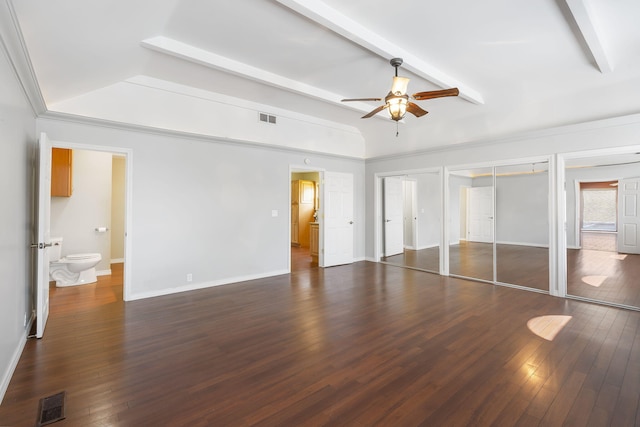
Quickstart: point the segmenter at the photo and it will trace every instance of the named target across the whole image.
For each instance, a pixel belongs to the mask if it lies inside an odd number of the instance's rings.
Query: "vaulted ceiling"
[[[364,158],[503,137],[533,130],[640,113],[640,3],[636,0],[482,0],[399,0],[394,2],[375,0],[248,0],[226,1],[194,0],[139,0],[129,1],[85,0],[8,0],[12,6],[48,111],[185,130],[153,108],[160,92],[180,93],[193,100],[194,111],[202,99],[259,109],[296,113],[360,132],[366,146]],[[416,102],[431,113],[421,118],[406,116],[396,136],[396,124],[383,112],[368,120],[359,117],[381,104],[377,102],[341,103],[342,98],[383,97],[389,92],[394,69],[388,63],[393,56],[405,59],[399,74],[410,78],[409,93],[458,86],[461,96]],[[131,102],[134,87],[140,109],[149,109],[146,115],[118,115],[121,106]]]

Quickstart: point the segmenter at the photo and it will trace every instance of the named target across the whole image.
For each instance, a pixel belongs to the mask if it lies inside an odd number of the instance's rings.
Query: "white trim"
[[[447,167],[442,166],[440,170],[441,197],[440,198],[441,219],[440,252],[439,256],[440,270],[440,274],[444,276],[449,276],[449,246],[451,243],[449,242],[450,224],[450,210],[449,181],[450,173]]]
[[[96,270],[96,276],[104,276],[111,275],[112,273],[111,269],[106,269],[104,270]]]
[[[602,39],[603,37],[602,32],[598,31],[598,27],[593,15],[597,12],[590,6],[590,2],[583,0],[565,0],[576,22],[584,39],[594,58],[598,67],[602,73],[608,73],[613,71],[613,66],[609,59]]]
[[[125,262],[124,258],[112,258],[110,264],[116,264],[123,263]]]
[[[523,242],[501,241],[494,242],[498,245],[506,245],[523,246],[528,247],[547,248],[547,249],[551,246],[548,244],[542,244]]]
[[[0,2],[0,8],[6,8],[6,12],[0,12],[0,51],[4,52],[12,69],[35,116],[47,111],[47,107],[34,70],[17,16],[12,2],[8,0]]]
[[[138,300],[160,296],[168,295],[190,291],[225,285],[234,284],[247,281],[266,278],[281,275],[289,274],[291,272],[283,269],[270,272],[252,275],[240,276],[193,284],[186,286],[182,286],[134,294],[130,295],[128,301]]]
[[[566,208],[565,197],[565,186],[564,163],[562,159],[559,159],[557,153],[549,157],[548,192],[548,238],[550,243],[549,250],[548,270],[549,272],[549,294],[555,296],[564,297],[566,293],[566,280],[562,280],[562,274],[566,278],[566,225],[565,216],[563,213]]]

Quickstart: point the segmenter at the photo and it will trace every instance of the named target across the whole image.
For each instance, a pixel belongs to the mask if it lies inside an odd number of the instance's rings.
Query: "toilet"
[[[50,276],[51,280],[55,280],[57,287],[73,286],[94,283],[97,281],[95,267],[101,260],[101,253],[70,254],[61,258],[62,248],[62,237],[51,238],[52,245],[50,249]]]

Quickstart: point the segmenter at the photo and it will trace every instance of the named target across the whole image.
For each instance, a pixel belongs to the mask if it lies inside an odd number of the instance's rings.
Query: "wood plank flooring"
[[[569,249],[567,253],[567,294],[600,301],[636,307],[640,308],[640,255],[634,254],[621,254],[598,250],[579,250]]]
[[[0,409],[0,425],[33,426],[40,398],[66,389],[66,418],[56,426],[322,426],[485,426],[565,425],[640,426],[640,313],[426,273],[382,264],[361,262],[332,268],[300,268],[291,274],[127,303],[121,301],[121,272],[115,269],[112,277],[101,277],[98,284],[56,289],[51,293],[51,315],[43,340],[29,340]],[[547,315],[572,316],[551,342],[540,337],[526,326],[531,319]]]

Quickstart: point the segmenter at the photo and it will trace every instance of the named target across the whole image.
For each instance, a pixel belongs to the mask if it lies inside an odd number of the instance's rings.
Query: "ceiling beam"
[[[170,38],[162,36],[156,36],[142,41],[141,45],[146,48],[194,63],[236,75],[281,89],[334,104],[363,113],[369,113],[375,107],[363,102],[354,102],[344,103],[340,101],[346,97],[273,73],[252,66]],[[377,118],[389,120],[388,116],[377,114]]]
[[[383,38],[371,31],[322,2],[315,0],[276,0],[281,4],[291,9],[309,19],[325,27],[376,54],[388,60],[395,57],[401,57],[403,61],[403,68],[443,88],[457,87],[460,93],[459,97],[476,104],[485,104],[482,95],[459,81],[407,51]]]
[[[607,73],[613,71],[613,67],[608,58],[596,25],[593,12],[587,0],[566,0],[568,6],[595,60],[597,65],[602,73]]]

